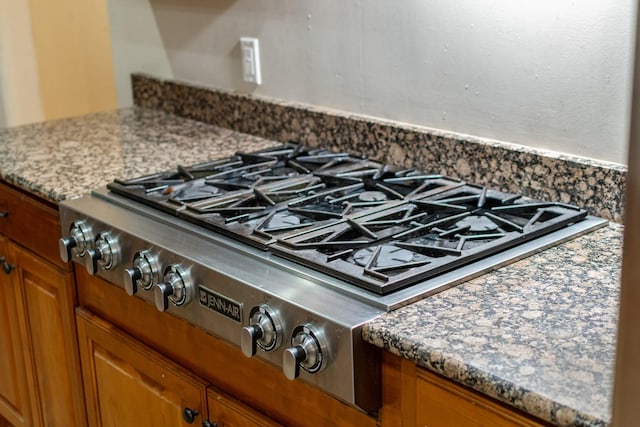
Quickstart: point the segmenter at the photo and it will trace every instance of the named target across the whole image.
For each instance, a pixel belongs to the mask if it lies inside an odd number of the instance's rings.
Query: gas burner
[[[533,200],[413,169],[398,169],[360,157],[288,143],[280,146],[251,153],[238,153],[227,158],[186,167],[178,166],[175,170],[126,181],[116,180],[107,187],[113,192],[165,211],[188,221],[332,275],[379,294],[386,294],[539,237],[582,220],[587,212],[574,206]]]
[[[282,213],[278,212],[279,213],[275,213],[268,223],[269,229],[280,229],[285,228],[296,227],[300,225],[301,221],[300,217],[286,212]]]
[[[456,229],[463,230],[467,230],[470,232],[477,232],[494,231],[498,230],[498,227],[494,221],[485,216],[479,215],[471,215],[465,217],[459,221],[458,220],[455,224]]]
[[[374,268],[396,266],[405,264],[414,261],[415,253],[411,251],[392,245],[383,245],[376,247],[368,247],[355,251],[352,256],[353,261],[358,265],[369,268]]]
[[[358,195],[358,200],[365,202],[376,202],[385,201],[389,198],[383,192],[379,191],[364,191]]]
[[[346,217],[336,223],[309,227],[299,232],[280,235],[269,248],[280,255],[344,279],[370,290],[384,295],[414,283],[426,280],[458,267],[510,248],[581,220],[587,213],[573,206],[553,203],[543,203],[511,194],[498,192],[481,187],[466,185],[451,185],[443,191],[426,196],[422,194],[399,201],[389,201],[379,206]]]
[[[161,195],[166,196],[172,201],[178,203],[187,203],[216,197],[221,192],[220,188],[209,185],[193,186],[192,183],[187,183],[181,186],[173,186],[166,189]]]

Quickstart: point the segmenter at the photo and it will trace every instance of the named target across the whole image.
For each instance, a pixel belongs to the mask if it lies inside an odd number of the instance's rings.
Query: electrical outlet
[[[241,37],[240,41],[242,61],[243,77],[243,81],[261,85],[262,81],[261,76],[260,58],[259,49],[259,41],[257,38]]]

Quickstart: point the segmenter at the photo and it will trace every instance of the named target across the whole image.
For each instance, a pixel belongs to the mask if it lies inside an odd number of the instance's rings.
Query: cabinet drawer
[[[211,387],[207,390],[209,417],[211,425],[231,427],[281,427],[281,425],[254,410],[245,404]]]
[[[58,248],[58,241],[61,235],[58,212],[54,207],[38,200],[34,197],[13,188],[0,182],[0,232],[25,247],[40,255],[49,261],[67,270],[67,265],[60,260]]]
[[[416,426],[449,426],[453,425],[463,427],[470,426],[479,427],[483,426],[500,427],[543,427],[542,423],[490,399],[456,384],[435,374],[421,368],[416,368]]]

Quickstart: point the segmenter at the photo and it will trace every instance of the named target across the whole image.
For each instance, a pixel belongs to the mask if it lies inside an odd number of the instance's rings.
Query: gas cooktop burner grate
[[[231,157],[126,181],[117,180],[107,186],[111,191],[302,264],[342,279],[378,294],[384,295],[539,237],[582,220],[588,213],[575,206],[559,203],[547,203],[466,183],[438,175],[425,174],[414,169],[402,170],[348,154],[317,150],[294,144],[287,145],[251,153],[239,153]]]

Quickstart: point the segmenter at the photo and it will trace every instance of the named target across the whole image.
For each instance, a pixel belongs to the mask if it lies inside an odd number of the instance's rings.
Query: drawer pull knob
[[[199,414],[200,413],[196,410],[198,409],[185,408],[183,411],[183,420],[189,424],[192,424],[195,420],[195,419]]]
[[[6,211],[0,211],[0,218],[5,218],[9,216],[9,213]]]
[[[5,274],[8,275],[12,272],[11,271],[15,268],[15,265],[9,264],[4,256],[1,256],[0,259],[0,263],[2,264],[2,268]]]

